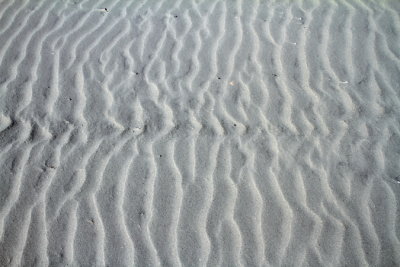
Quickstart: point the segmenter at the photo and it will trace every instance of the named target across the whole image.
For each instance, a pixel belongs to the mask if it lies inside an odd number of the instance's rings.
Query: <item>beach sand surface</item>
[[[1,0],[0,5],[0,266],[400,266],[400,1],[390,0],[306,0],[302,1],[232,0],[134,0]]]

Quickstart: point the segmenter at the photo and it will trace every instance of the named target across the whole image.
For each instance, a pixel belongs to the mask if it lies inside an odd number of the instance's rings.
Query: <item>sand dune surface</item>
[[[400,266],[400,1],[336,0],[271,1],[265,0],[102,0],[1,0],[0,6],[0,266]]]

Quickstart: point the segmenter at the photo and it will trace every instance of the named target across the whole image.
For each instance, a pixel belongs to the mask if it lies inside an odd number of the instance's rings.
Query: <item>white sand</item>
[[[400,0],[283,1],[249,0],[112,1],[76,0],[2,0],[0,7],[0,266],[348,266],[400,266]]]

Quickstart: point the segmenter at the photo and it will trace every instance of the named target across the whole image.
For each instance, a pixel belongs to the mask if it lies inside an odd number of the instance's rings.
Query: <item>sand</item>
[[[400,266],[400,2],[395,0],[280,1],[250,0],[111,1],[77,0],[2,0],[0,7],[0,266]]]

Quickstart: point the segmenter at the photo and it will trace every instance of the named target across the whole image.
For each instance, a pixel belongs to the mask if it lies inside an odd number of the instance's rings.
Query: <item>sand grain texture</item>
[[[178,1],[2,0],[0,7],[0,266],[400,266],[400,2],[393,0],[380,1],[366,0],[308,1],[182,0]]]

